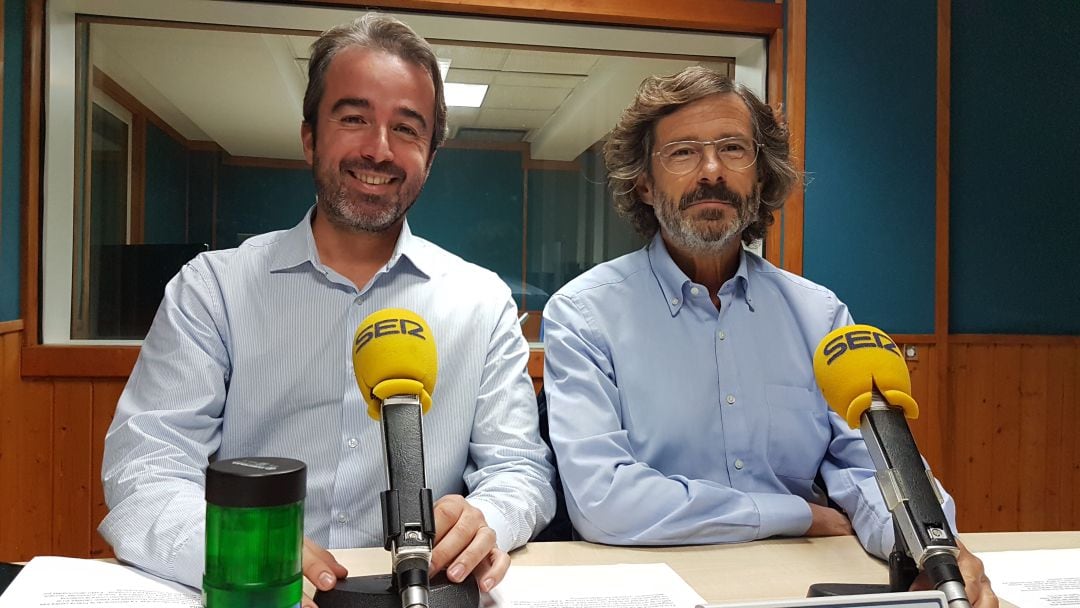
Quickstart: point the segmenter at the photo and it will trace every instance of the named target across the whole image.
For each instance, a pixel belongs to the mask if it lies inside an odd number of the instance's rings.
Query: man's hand
[[[997,596],[993,592],[989,579],[986,577],[984,567],[981,561],[969,551],[963,543],[958,541],[959,553],[957,560],[965,585],[965,592],[970,603],[975,608],[998,608],[999,604]],[[929,590],[933,588],[926,572],[921,572],[912,585],[910,590]]]
[[[510,564],[509,555],[497,547],[495,531],[486,525],[486,520],[482,512],[471,505],[461,495],[448,495],[439,499],[434,506],[436,530],[436,540],[432,556],[431,569],[432,575],[445,568],[449,579],[454,582],[462,582],[471,572],[475,575],[481,592],[489,591],[502,580]]]
[[[812,513],[812,524],[803,536],[815,537],[853,535],[854,531],[847,516],[837,510],[812,503],[808,503]]]
[[[338,579],[345,578],[348,573],[345,567],[340,564],[329,552],[312,541],[305,537],[303,541],[302,562],[302,570],[304,575],[318,590],[325,591],[333,589]],[[305,594],[302,601],[302,608],[317,608],[315,602]]]

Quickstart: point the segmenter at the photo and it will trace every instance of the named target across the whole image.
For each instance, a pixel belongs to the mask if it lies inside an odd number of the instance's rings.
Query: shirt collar
[[[271,272],[283,271],[298,268],[306,263],[315,269],[326,270],[319,258],[310,223],[317,207],[312,206],[298,224],[286,232],[279,241],[270,268]],[[403,258],[425,278],[430,278],[436,269],[437,260],[428,243],[412,234],[407,220],[402,224],[402,229],[386,267],[387,271],[394,269]]]
[[[686,292],[694,285],[688,276],[679,268],[671,257],[659,232],[657,232],[650,243],[646,246],[651,268],[672,316],[678,315],[686,299]],[[742,299],[753,312],[752,300],[749,291],[748,253],[740,246],[739,263],[735,276],[729,282],[734,281],[735,299]]]

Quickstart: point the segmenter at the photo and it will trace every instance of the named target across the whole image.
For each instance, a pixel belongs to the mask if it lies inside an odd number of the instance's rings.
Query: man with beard
[[[352,339],[358,324],[372,312],[393,306],[413,310],[428,322],[437,344],[439,376],[431,410],[424,418],[427,484],[435,495],[436,541],[430,569],[459,582],[472,572],[484,592],[499,582],[509,566],[507,551],[525,543],[554,513],[553,470],[539,434],[534,392],[526,371],[528,348],[520,331],[509,289],[495,274],[471,264],[411,234],[404,215],[417,198],[446,131],[446,108],[436,59],[428,44],[402,23],[385,16],[370,14],[324,33],[313,45],[301,129],[302,144],[316,183],[317,202],[296,227],[251,238],[236,249],[206,253],[188,263],[170,283],[119,404],[106,441],[102,476],[110,512],[99,528],[120,559],[191,586],[200,586],[204,560],[204,472],[210,460],[258,455],[292,457],[308,464],[303,573],[318,589],[329,589],[347,572],[323,549],[383,545],[379,492],[387,484],[380,426],[369,418],[352,369]]]
[[[874,479],[874,467],[860,435],[829,409],[816,385],[811,364],[815,347],[830,330],[853,323],[847,308],[830,290],[779,269],[742,246],[761,238],[798,177],[790,161],[787,130],[770,109],[746,88],[707,68],[692,66],[673,76],[647,78],[605,143],[605,158],[616,207],[650,243],[644,248],[591,269],[559,290],[545,307],[545,382],[551,435],[573,525],[586,540],[611,544],[660,545],[740,542],[776,536],[824,536],[856,534],[867,551],[884,558],[893,548],[893,523]],[[997,605],[979,561],[964,549],[960,559],[970,599],[978,606]],[[952,522],[956,509],[950,497],[944,506]]]

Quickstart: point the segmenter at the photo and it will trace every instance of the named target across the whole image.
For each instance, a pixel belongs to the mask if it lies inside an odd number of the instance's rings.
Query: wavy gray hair
[[[634,100],[624,111],[604,146],[604,158],[616,210],[632,224],[636,231],[647,238],[654,236],[659,226],[654,210],[639,197],[635,187],[639,176],[651,177],[650,161],[653,151],[655,126],[660,119],[688,104],[714,94],[732,93],[738,96],[750,110],[753,138],[761,147],[756,165],[761,185],[761,203],[757,217],[742,231],[741,240],[748,244],[764,236],[768,227],[774,222],[772,212],[781,208],[787,195],[798,180],[798,174],[790,158],[788,129],[781,117],[744,85],[731,81],[726,75],[702,66],[690,66],[671,76],[650,76],[642,82]]]

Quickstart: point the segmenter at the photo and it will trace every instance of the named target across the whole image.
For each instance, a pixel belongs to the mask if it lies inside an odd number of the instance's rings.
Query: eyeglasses
[[[677,175],[684,175],[698,169],[704,157],[706,147],[713,146],[718,158],[725,168],[732,171],[741,171],[755,164],[760,144],[738,136],[709,141],[677,141],[666,144],[652,155],[659,158],[662,166],[671,173]]]

